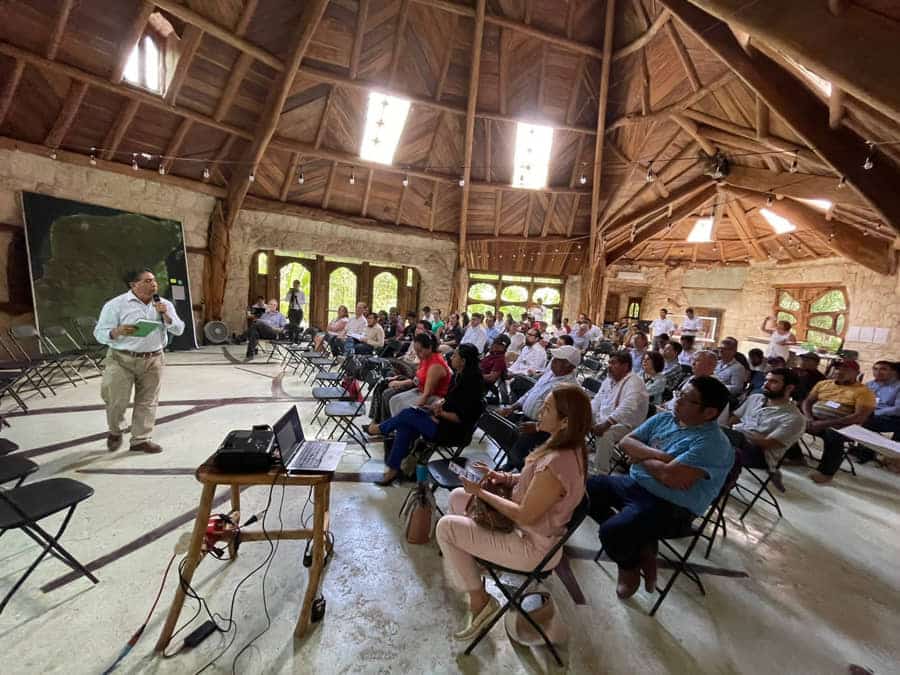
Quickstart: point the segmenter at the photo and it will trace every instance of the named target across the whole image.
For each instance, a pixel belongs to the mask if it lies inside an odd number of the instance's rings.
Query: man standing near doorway
[[[171,302],[158,296],[158,284],[153,273],[148,269],[141,269],[125,276],[131,290],[108,301],[103,307],[93,333],[97,341],[108,346],[101,386],[101,395],[106,405],[108,430],[107,447],[110,452],[121,448],[125,413],[134,388],[134,406],[132,416],[130,451],[158,453],[163,449],[151,441],[164,363],[163,351],[168,341],[168,334],[181,335],[185,327]],[[161,322],[160,328],[143,337],[134,336],[139,320]]]
[[[306,304],[306,298],[305,293],[300,289],[300,280],[294,280],[292,287],[284,298],[284,300],[288,305],[288,320],[291,331],[295,332],[299,329],[304,317],[304,308]]]

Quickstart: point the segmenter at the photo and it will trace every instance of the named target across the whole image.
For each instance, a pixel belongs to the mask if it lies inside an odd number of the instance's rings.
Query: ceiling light
[[[651,183],[655,181],[656,180],[656,176],[651,167],[649,166],[648,165],[647,173],[645,179],[647,183]]]
[[[158,167],[158,172],[161,176],[166,174],[166,170],[165,163],[161,162]]]
[[[404,175],[402,182],[403,187],[408,187],[409,183],[409,179],[408,175]]]
[[[766,206],[768,207],[772,207],[774,203],[774,196],[770,192],[767,196],[766,201]]]
[[[90,157],[89,161],[92,166],[96,166],[97,164],[96,153],[96,149],[95,147],[91,147]]]
[[[138,162],[137,159],[137,153],[133,153],[132,165],[132,169],[136,172],[139,168]]]
[[[768,222],[776,234],[782,234],[795,231],[796,229],[795,225],[785,218],[767,209],[760,209],[760,213]]]
[[[796,173],[799,169],[798,153],[795,153],[791,163],[789,167],[789,173]]]
[[[871,170],[874,166],[874,162],[872,156],[875,148],[875,144],[871,141],[867,141],[866,144],[868,148],[868,152],[862,165],[865,170]]]
[[[204,167],[202,174],[203,179],[204,181],[209,180],[211,173],[210,175],[210,170],[208,167]]]
[[[376,92],[370,92],[362,143],[360,155],[363,159],[383,164],[391,164],[397,147],[409,112],[410,101]]]
[[[843,176],[841,176],[838,183],[837,188],[839,189],[843,189],[846,185],[846,178]]]
[[[351,173],[349,179],[349,184],[351,185],[355,185],[356,181],[355,173],[351,171]]]
[[[465,185],[465,181],[464,177],[461,176],[458,181],[459,188],[460,187],[464,187]]]
[[[517,126],[514,160],[514,166],[517,172],[516,186],[528,188],[542,188],[546,186],[553,139],[553,129],[547,126],[535,125],[519,122]]]
[[[302,186],[305,182],[305,177],[303,171],[301,170],[298,174],[297,179],[297,183]]]

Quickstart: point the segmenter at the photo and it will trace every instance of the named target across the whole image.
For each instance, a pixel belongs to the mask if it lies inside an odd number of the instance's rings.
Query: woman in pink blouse
[[[331,344],[335,341],[342,343],[346,336],[346,330],[349,319],[349,314],[346,306],[342,305],[338,307],[336,317],[328,323],[327,331],[317,335],[314,340],[314,349],[318,351],[324,351],[324,342]]]
[[[498,472],[476,463],[475,468],[487,472],[481,484],[463,480],[464,486],[453,491],[450,496],[448,513],[437,523],[436,536],[443,555],[446,575],[454,588],[468,594],[470,615],[464,627],[453,635],[459,639],[471,639],[500,606],[495,598],[486,592],[476,558],[482,558],[514,569],[529,570],[535,567],[565,532],[567,524],[584,496],[587,460],[585,438],[592,424],[590,398],[580,386],[566,385],[554,389],[545,402],[539,417],[538,428],[550,434],[548,441],[529,455],[521,475]],[[507,533],[482,528],[466,514],[473,494],[515,522],[514,531]],[[510,500],[488,492],[480,486],[486,481],[510,485],[513,489]],[[547,568],[555,567],[562,555],[561,550]]]

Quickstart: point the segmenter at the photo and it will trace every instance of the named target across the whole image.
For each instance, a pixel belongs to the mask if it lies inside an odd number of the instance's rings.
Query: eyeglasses
[[[676,397],[677,401],[681,402],[685,404],[690,404],[699,406],[703,406],[702,401],[682,395]]]

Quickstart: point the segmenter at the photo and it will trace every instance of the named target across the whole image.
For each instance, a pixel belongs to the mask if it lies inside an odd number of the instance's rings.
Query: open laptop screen
[[[277,439],[278,445],[283,457],[300,441],[304,439],[302,428],[296,406],[292,406],[275,424],[273,430]]]

